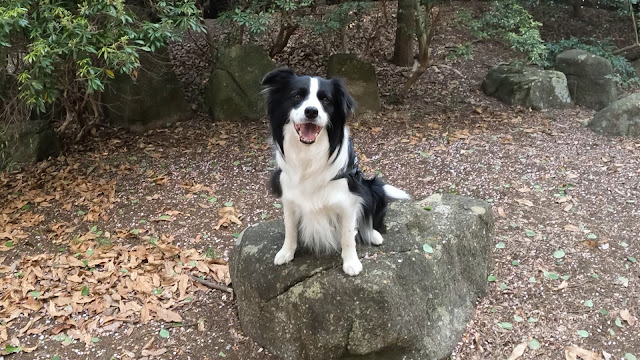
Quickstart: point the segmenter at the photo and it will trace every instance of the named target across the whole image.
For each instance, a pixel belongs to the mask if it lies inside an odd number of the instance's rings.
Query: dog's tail
[[[390,200],[407,200],[411,199],[410,195],[406,193],[406,192],[391,185],[387,184],[386,183],[383,187],[386,197]]]

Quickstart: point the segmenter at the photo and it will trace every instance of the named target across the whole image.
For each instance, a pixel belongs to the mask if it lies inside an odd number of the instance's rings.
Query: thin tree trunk
[[[387,10],[387,4],[386,0],[382,0],[382,4],[383,14],[385,22],[385,25],[388,25],[389,22]]]
[[[413,64],[413,54],[415,31],[415,9],[414,4],[419,0],[398,0],[397,22],[396,35],[394,49],[394,55],[392,61],[395,65],[408,67]]]
[[[439,21],[441,12],[440,9],[432,20],[431,17],[431,9],[427,6],[423,11],[419,2],[416,2],[416,27],[419,49],[419,59],[418,57],[419,67],[411,75],[405,83],[398,94],[398,98],[402,99],[406,96],[411,88],[426,71],[431,66],[430,61],[430,47],[433,37],[435,34],[435,29]]]
[[[582,17],[582,13],[581,8],[582,10],[582,4],[583,0],[572,0],[573,13],[573,17],[576,18],[580,18]]]
[[[288,44],[290,38],[295,32],[298,28],[297,24],[294,25],[282,24],[274,42],[269,52],[269,56],[272,57],[280,53],[285,49]]]

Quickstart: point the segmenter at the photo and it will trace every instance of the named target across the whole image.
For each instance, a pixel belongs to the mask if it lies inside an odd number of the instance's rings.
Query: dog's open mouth
[[[311,144],[315,142],[318,135],[321,131],[323,127],[310,123],[305,123],[301,124],[295,124],[295,129],[299,136],[301,142],[307,144]]]

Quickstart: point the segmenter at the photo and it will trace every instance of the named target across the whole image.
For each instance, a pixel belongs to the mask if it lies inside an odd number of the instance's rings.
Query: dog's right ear
[[[291,79],[295,74],[291,69],[287,68],[279,68],[265,75],[262,81],[262,85],[268,90],[269,89],[276,88],[280,87]]]

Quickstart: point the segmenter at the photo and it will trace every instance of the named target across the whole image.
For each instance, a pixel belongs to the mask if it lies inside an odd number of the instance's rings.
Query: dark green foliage
[[[448,55],[447,54],[447,59],[453,60],[454,59],[462,58],[466,60],[473,60],[473,44],[469,42],[465,43],[457,44],[455,48],[451,49]]]
[[[327,14],[321,19],[304,18],[301,22],[303,26],[307,27],[317,34],[323,35],[326,34],[334,34],[344,28],[358,19],[354,14],[361,14],[369,12],[373,6],[373,3],[369,2],[347,2],[337,6],[331,12]]]
[[[154,51],[179,37],[175,29],[203,30],[195,0],[170,0],[149,2],[154,21],[141,19],[126,6],[124,0],[89,0],[81,2],[62,0],[0,0],[0,43],[16,68],[11,75],[16,77],[20,86],[20,100],[31,107],[43,113],[49,104],[60,103],[66,108],[67,120],[82,119],[85,113],[92,110],[94,116],[98,117],[97,93],[104,91],[106,83],[118,72],[136,77],[136,69],[140,66],[138,53]]]
[[[546,49],[540,35],[539,29],[542,24],[534,20],[532,16],[519,4],[517,0],[496,0],[492,2],[490,10],[486,12],[479,18],[470,22],[470,27],[474,35],[482,39],[494,39],[502,41],[508,44],[512,49],[526,54],[530,62],[540,64],[545,57]]]
[[[585,41],[575,38],[561,40],[557,42],[552,42],[546,43],[547,52],[545,61],[545,65],[549,68],[554,67],[556,56],[563,51],[571,49],[581,49],[595,55],[600,56],[610,61],[616,74],[614,80],[619,83],[622,87],[627,87],[639,84],[638,75],[633,67],[624,56],[612,54],[617,48],[607,41],[599,41],[592,38]]]
[[[289,25],[296,25],[299,17],[295,13],[300,10],[308,7],[313,4],[313,0],[275,0],[271,1],[261,0],[241,0],[236,3],[236,7],[232,10],[221,14],[220,18],[234,28],[235,39],[228,39],[232,42],[242,42],[245,33],[253,40],[258,36],[267,32],[269,25],[277,21],[279,16],[280,21],[289,23]]]

